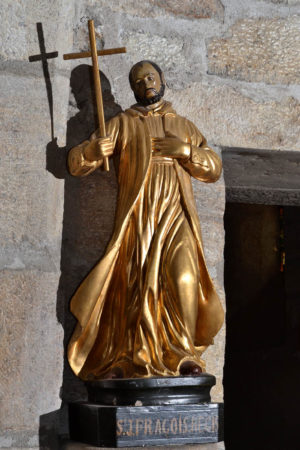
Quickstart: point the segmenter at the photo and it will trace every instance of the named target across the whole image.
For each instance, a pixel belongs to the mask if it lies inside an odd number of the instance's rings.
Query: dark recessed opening
[[[227,309],[227,331],[224,378],[225,420],[225,447],[230,450],[265,449],[291,450],[300,448],[299,428],[300,380],[300,207],[284,207],[281,218],[279,206],[232,203],[227,203],[225,214],[225,286]],[[286,264],[282,272],[283,251]]]

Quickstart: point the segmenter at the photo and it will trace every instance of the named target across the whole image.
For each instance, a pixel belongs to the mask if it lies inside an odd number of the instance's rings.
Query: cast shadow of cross
[[[41,61],[42,65],[43,73],[45,81],[50,114],[51,128],[51,139],[54,140],[54,128],[53,105],[53,100],[52,85],[49,70],[48,59],[52,59],[58,57],[58,52],[56,51],[48,53],[46,51],[44,36],[42,23],[36,23],[39,44],[40,50],[40,54],[36,55],[29,56],[29,62]]]
[[[92,68],[88,65],[79,65],[72,71],[70,83],[72,94],[70,98],[69,109],[71,116],[67,124],[67,138],[65,147],[58,147],[56,138],[47,145],[47,170],[57,178],[65,179],[63,224],[61,254],[61,274],[57,296],[57,317],[64,329],[64,346],[65,350],[63,384],[61,391],[61,397],[64,402],[72,400],[84,400],[86,393],[84,385],[72,372],[66,359],[66,351],[67,345],[74,328],[75,320],[69,311],[69,304],[73,293],[87,274],[98,261],[103,254],[112,232],[117,191],[117,182],[113,163],[110,164],[110,172],[104,172],[101,168],[86,177],[80,178],[71,176],[67,169],[67,154],[70,149],[87,139],[97,128],[96,106],[93,85]],[[106,120],[121,112],[121,107],[115,103],[110,84],[105,75],[100,71],[105,116]]]

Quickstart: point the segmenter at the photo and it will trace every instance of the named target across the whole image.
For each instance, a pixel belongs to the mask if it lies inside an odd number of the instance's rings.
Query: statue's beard
[[[165,84],[162,84],[160,89],[159,92],[154,89],[154,90],[156,93],[155,95],[150,98],[141,97],[136,94],[135,93],[135,98],[138,103],[144,105],[142,106],[146,106],[154,104],[160,101],[163,96],[164,96],[165,88]]]

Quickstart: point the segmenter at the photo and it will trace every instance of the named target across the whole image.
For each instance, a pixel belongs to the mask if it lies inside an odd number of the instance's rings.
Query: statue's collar
[[[175,112],[173,108],[171,103],[163,100],[162,98],[160,101],[152,105],[143,106],[143,105],[138,104],[132,105],[130,109],[127,111],[131,111],[134,110],[134,112],[139,113],[145,116],[159,115],[163,115],[168,113],[172,113],[175,114]]]

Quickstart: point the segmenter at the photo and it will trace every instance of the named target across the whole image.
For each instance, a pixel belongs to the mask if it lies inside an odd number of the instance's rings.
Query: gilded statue
[[[119,158],[118,180],[119,188],[114,232],[103,257],[84,280],[71,300],[71,311],[78,321],[68,347],[68,360],[75,374],[85,381],[109,378],[129,378],[161,376],[198,375],[205,370],[205,364],[201,357],[206,348],[212,343],[224,320],[223,310],[206,266],[198,216],[192,190],[191,176],[202,182],[209,183],[217,181],[222,171],[220,157],[208,146],[204,137],[192,122],[176,113],[169,102],[164,100],[165,80],[161,69],[154,62],[142,61],[133,66],[129,75],[129,82],[138,103],[106,122],[107,137],[99,137],[99,129],[89,139],[70,150],[68,157],[68,167],[73,176],[86,176],[99,168],[105,160],[113,155]]]

